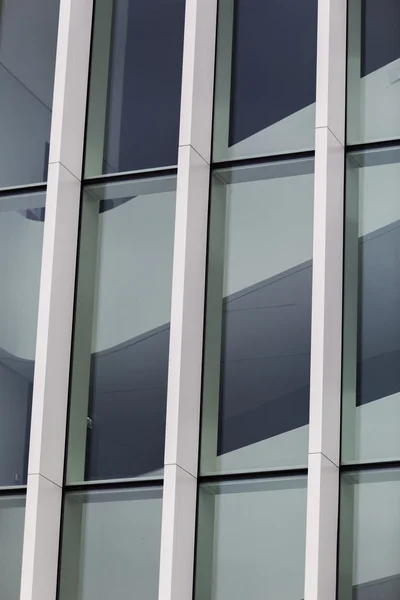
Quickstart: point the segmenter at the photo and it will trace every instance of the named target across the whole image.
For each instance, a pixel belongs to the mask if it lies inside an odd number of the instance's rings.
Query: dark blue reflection
[[[104,168],[104,172],[125,171],[174,165],[177,163],[183,47],[185,0],[130,0],[126,18],[114,20],[113,65],[122,64],[122,99],[118,100],[121,107],[114,112],[117,94],[121,82],[115,72],[111,71],[109,90],[108,129]],[[124,2],[116,0],[115,11],[120,10]],[[126,41],[122,47],[120,43],[122,35]]]
[[[231,146],[315,102],[316,92],[317,4],[318,0],[235,0],[235,21],[232,68],[232,82],[230,144]]]
[[[400,3],[396,0],[362,0],[362,17],[361,64],[361,76],[363,77],[397,59],[400,57]]]

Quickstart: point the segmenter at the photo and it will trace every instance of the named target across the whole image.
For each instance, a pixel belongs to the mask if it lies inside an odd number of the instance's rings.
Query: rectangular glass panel
[[[304,597],[305,541],[306,531],[306,477],[206,484],[200,486],[197,531],[196,576],[195,600],[242,600],[246,598],[254,600],[299,600]]]
[[[184,27],[185,0],[96,0],[90,78],[85,171],[86,178],[103,174],[177,165]]]
[[[162,499],[162,488],[146,488],[138,490],[121,489],[110,491],[95,491],[66,493],[64,507],[59,596],[59,600],[126,600],[130,598],[137,598],[141,600],[156,600],[158,592],[159,558],[160,552]]]
[[[400,303],[400,205],[398,198],[400,186],[400,148],[359,152],[349,155],[347,163],[346,216],[344,329],[342,439],[342,463],[357,463],[396,459],[400,458],[400,372],[398,367],[400,359],[400,324],[398,316]]]
[[[24,529],[25,513],[25,496],[0,497],[0,575],[1,597],[5,600],[20,600],[20,590]]]
[[[316,81],[317,21],[317,0],[219,0],[214,126],[213,161],[286,153],[314,148]]]
[[[74,344],[71,389],[67,479],[69,483],[91,480],[117,479],[162,474],[164,453],[165,425],[174,231],[176,175],[89,186],[84,189],[82,205],[79,260],[74,335]]]
[[[339,587],[338,600],[395,600],[400,597],[400,472],[395,470],[343,474],[341,480],[339,573]]]
[[[0,195],[0,351],[0,486],[14,486],[26,483],[35,356],[36,337],[44,221],[45,192],[36,192],[28,191],[15,194]]]
[[[400,3],[396,0],[349,0],[348,19],[348,58],[347,81],[347,143],[355,144],[400,138],[400,132]]]
[[[293,161],[273,162],[266,165],[218,170],[213,176],[208,255],[208,275],[204,366],[201,470],[203,474],[232,471],[249,471],[307,465],[308,447],[313,217],[313,158]]]
[[[59,0],[1,0],[0,5],[0,187],[23,185],[45,181],[47,177],[54,77],[58,26]]]

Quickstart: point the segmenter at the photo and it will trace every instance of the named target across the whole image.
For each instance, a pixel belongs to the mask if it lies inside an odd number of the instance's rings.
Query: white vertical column
[[[310,405],[310,426],[305,583],[305,600],[336,600],[336,564],[338,508],[340,431],[342,320],[342,302],[344,175],[345,114],[346,32],[346,0],[319,0],[318,9],[317,90],[316,113],[315,182],[312,318]]]
[[[61,0],[55,78],[46,210],[40,292],[29,465],[21,590],[21,600],[56,600],[57,569],[67,407],[77,239],[79,212],[84,130],[92,12],[92,0]]]
[[[186,0],[180,133],[173,275],[167,415],[159,596],[159,600],[188,600],[192,597],[200,413],[205,278],[208,206],[210,167],[215,46],[217,0]]]

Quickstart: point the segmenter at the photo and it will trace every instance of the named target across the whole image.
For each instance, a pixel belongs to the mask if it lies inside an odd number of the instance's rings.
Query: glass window
[[[141,600],[156,600],[158,593],[158,583],[161,534],[162,488],[145,488],[138,490],[121,489],[110,491],[73,492],[65,494],[59,592],[59,600],[125,600],[129,598],[137,598]]]
[[[400,205],[398,200],[400,185],[400,148],[390,148],[385,150],[363,151],[349,155],[347,165],[345,268],[345,286],[344,323],[342,463],[356,463],[395,459],[400,458],[400,438],[399,433],[400,411],[400,372],[398,367],[400,359],[400,324],[398,316],[400,301]]]
[[[176,175],[170,175],[88,186],[84,191],[82,204],[81,225],[70,408],[68,467],[68,483],[92,480],[129,478],[157,473],[163,468],[168,361],[174,230]]]
[[[45,181],[47,177],[53,90],[58,24],[59,0],[1,0],[0,5],[0,187],[23,185]]]
[[[317,23],[317,0],[219,0],[213,155],[215,161],[314,149],[315,123]]]
[[[378,471],[343,474],[341,481],[340,523],[339,580],[338,600],[346,600],[350,597],[354,600],[394,600],[400,597],[400,474],[398,470]]]
[[[185,0],[96,0],[91,66],[85,172],[86,177],[110,173],[177,165],[183,46]]]
[[[203,391],[203,411],[201,457],[201,473],[208,474],[224,471],[242,471],[307,465],[308,441],[313,220],[313,158],[226,169],[214,172],[212,191],[209,235],[206,325]]]
[[[32,397],[38,308],[44,221],[45,192],[26,191],[15,194],[0,194],[0,279],[1,283],[0,290],[0,486],[14,486],[26,483]]]
[[[395,0],[349,0],[348,23],[348,33],[347,138],[348,144],[354,144],[400,138],[400,114],[399,110],[400,96],[400,4]]]
[[[303,598],[304,589],[305,539],[306,533],[306,477],[280,479],[202,484],[199,490],[195,600],[242,600],[247,597],[253,600],[293,600]]]
[[[0,498],[0,567],[1,597],[7,600],[20,600],[20,590],[22,559],[24,529],[25,511],[25,496],[5,496]]]

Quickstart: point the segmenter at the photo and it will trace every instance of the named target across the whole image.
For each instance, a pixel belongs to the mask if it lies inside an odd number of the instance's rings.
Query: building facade
[[[393,0],[0,0],[0,489],[0,600],[277,600],[393,600],[400,595],[400,365],[400,227],[400,2]]]

